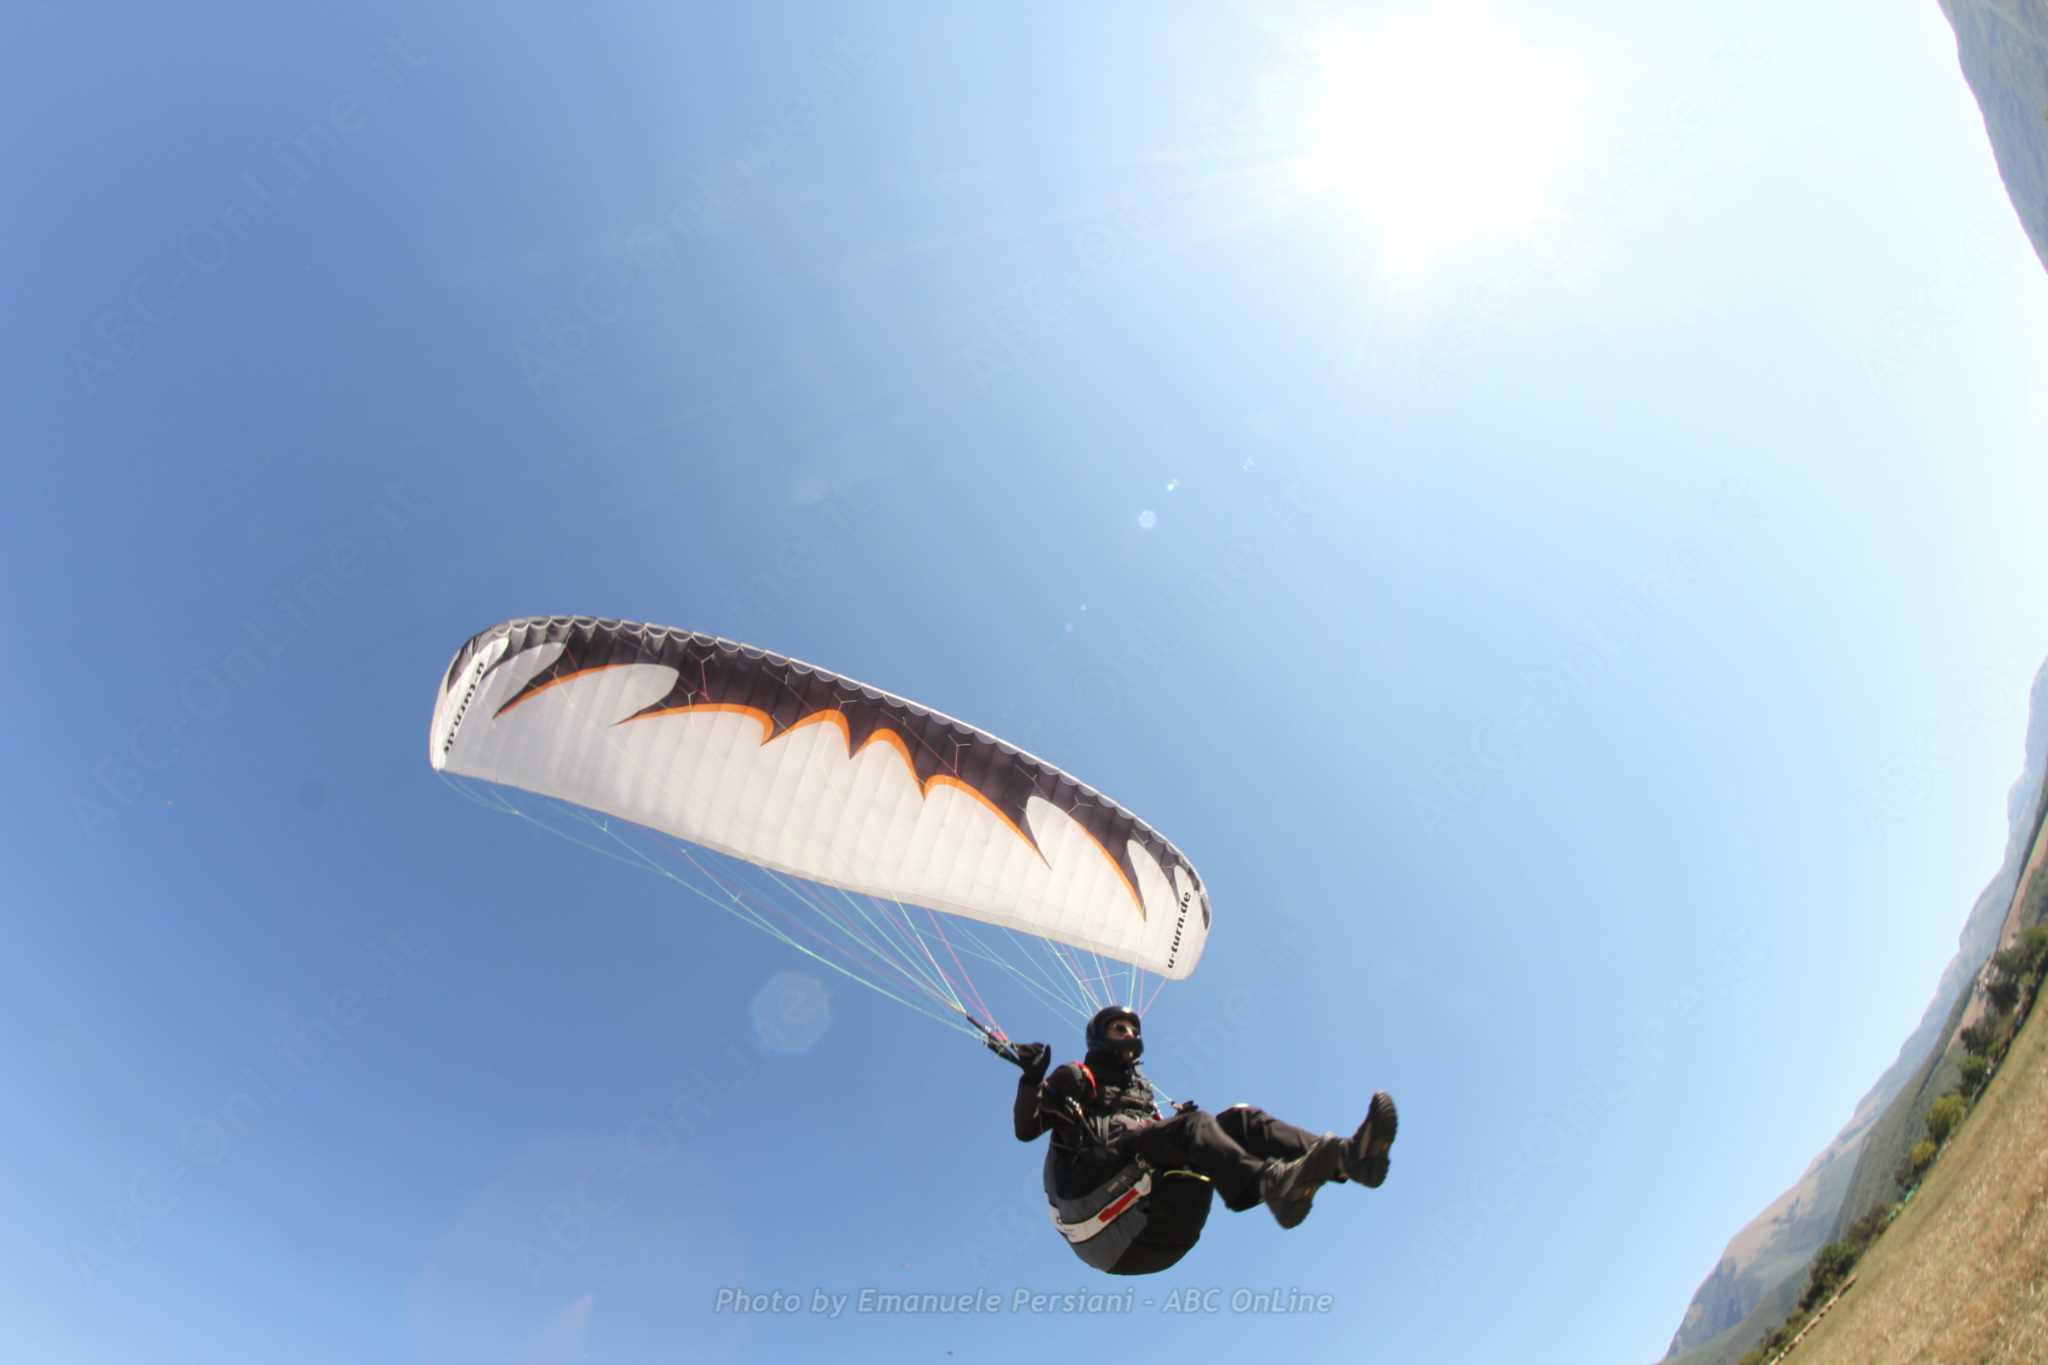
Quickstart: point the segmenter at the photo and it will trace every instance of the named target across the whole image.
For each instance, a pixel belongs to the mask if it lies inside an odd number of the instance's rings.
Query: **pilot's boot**
[[[1347,1179],[1371,1187],[1378,1187],[1384,1182],[1390,1165],[1389,1150],[1395,1139],[1398,1123],[1398,1114],[1392,1097],[1385,1092],[1376,1092],[1371,1099],[1366,1117],[1351,1139],[1343,1145],[1342,1175]]]
[[[1282,1228],[1296,1227],[1308,1216],[1315,1191],[1338,1172],[1344,1158],[1345,1144],[1333,1135],[1325,1135],[1302,1157],[1284,1161],[1269,1160],[1260,1175],[1260,1195]]]

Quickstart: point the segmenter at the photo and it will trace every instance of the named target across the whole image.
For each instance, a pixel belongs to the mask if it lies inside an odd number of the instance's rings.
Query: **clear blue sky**
[[[1328,1314],[1116,1317],[1158,1351],[1437,1361],[1650,1361],[1730,1233],[1799,1175],[1915,1024],[2003,842],[2029,682],[2048,644],[2048,285],[2009,207],[1935,3],[1737,4],[1491,6],[1456,24],[1421,7],[1062,6],[1004,18],[947,5],[735,7],[13,5],[0,22],[7,155],[4,566],[17,614],[6,745],[9,951],[0,955],[0,1358],[59,1363],[1029,1359],[1104,1340],[1074,1317],[734,1316],[718,1293],[1105,1289],[1043,1227],[1036,1156],[1009,1137],[1006,1069],[889,1004],[826,979],[830,1023],[806,1051],[764,1048],[752,1002],[800,959],[642,878],[464,804],[428,771],[422,737],[449,652],[504,617],[570,611],[671,622],[792,652],[990,726],[1118,796],[1188,850],[1217,905],[1207,959],[1150,1016],[1152,1067],[1173,1092],[1348,1130],[1375,1087],[1400,1096],[1405,1127],[1383,1191],[1332,1190],[1298,1232],[1219,1212],[1195,1255],[1140,1294],[1248,1286],[1334,1295]]]

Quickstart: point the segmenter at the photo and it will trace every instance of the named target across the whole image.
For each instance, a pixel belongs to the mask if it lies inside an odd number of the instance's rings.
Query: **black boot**
[[[1301,1157],[1286,1161],[1269,1160],[1262,1170],[1259,1183],[1261,1196],[1278,1223],[1284,1228],[1296,1227],[1308,1216],[1315,1191],[1336,1174],[1343,1161],[1346,1144],[1333,1136],[1324,1136]]]
[[[1398,1123],[1398,1114],[1392,1097],[1385,1092],[1377,1092],[1373,1096],[1365,1119],[1348,1143],[1343,1144],[1343,1172],[1347,1179],[1375,1188],[1384,1182],[1390,1165],[1389,1150],[1395,1139]]]

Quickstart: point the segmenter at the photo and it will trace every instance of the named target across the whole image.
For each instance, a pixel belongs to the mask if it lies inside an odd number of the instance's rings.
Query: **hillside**
[[[1956,34],[1959,63],[1983,115],[1987,132],[2006,190],[2042,263],[2048,266],[2048,0],[1941,0],[1942,8]]]
[[[1878,1361],[1911,1360],[1932,1365],[2027,1365],[2048,1359],[2048,1141],[2048,1025],[2038,1007],[1979,1102],[1904,1211],[1859,1262],[1856,1285],[1799,1346],[1795,1356],[1800,1365],[1868,1365]]]
[[[2016,929],[2022,872],[2041,864],[2043,816],[2048,810],[2048,663],[2034,678],[2022,769],[2007,797],[2008,837],[2005,858],[1966,916],[1956,954],[1942,973],[1933,998],[1893,1063],[1858,1104],[1848,1123],[1790,1188],[1731,1238],[1714,1269],[1696,1291],[1669,1348],[1664,1365],[1729,1365],[1783,1318],[1802,1289],[1807,1261],[1842,1226],[1894,1193],[1890,1175],[1920,1132],[1928,1103],[1953,1085],[1960,1059],[1948,1054],[1950,1042],[1966,1017],[1977,972]]]
[[[1944,1036],[1943,1050],[1929,1059],[1906,1092],[1873,1130],[1843,1201],[1831,1238],[1874,1206],[1890,1201],[1895,1195],[1893,1174],[1921,1133],[1928,1108],[1937,1097],[1956,1088],[1964,1055],[1955,1040],[1960,1031],[1978,1020],[1986,1012],[1982,994],[1973,994],[1958,1002]],[[2026,926],[2048,919],[2048,875],[2044,875],[2044,863],[2048,863],[2048,839],[2042,838],[2047,808],[2035,816],[2028,859],[1993,951],[2012,945]]]

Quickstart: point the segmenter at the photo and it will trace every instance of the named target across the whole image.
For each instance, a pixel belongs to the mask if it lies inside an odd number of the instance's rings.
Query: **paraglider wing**
[[[613,620],[557,617],[511,621],[477,635],[458,651],[444,679],[429,734],[434,768],[573,802],[810,881],[998,925],[1096,953],[1173,980],[1188,976],[1201,956],[1210,922],[1209,900],[1193,867],[1170,842],[1116,803],[1045,762],[959,720],[798,661],[707,635]]]

